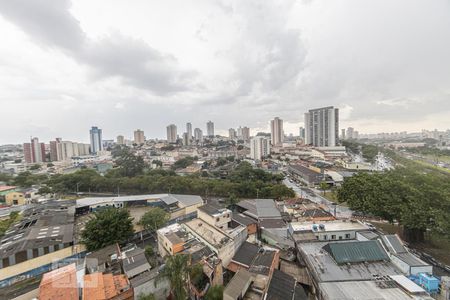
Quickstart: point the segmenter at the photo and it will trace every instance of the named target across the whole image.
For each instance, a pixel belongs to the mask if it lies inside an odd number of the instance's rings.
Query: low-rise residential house
[[[134,290],[126,276],[124,275],[103,274],[96,272],[98,273],[88,274],[84,276],[82,297],[83,300],[134,300]]]
[[[37,192],[38,190],[33,188],[30,188],[26,189],[17,189],[14,191],[7,193],[5,197],[5,201],[7,205],[23,205],[31,203],[34,200],[38,198]]]
[[[39,290],[39,300],[54,300],[58,299],[71,300],[79,300],[79,288],[77,280],[76,268],[75,263],[56,269],[44,274],[40,283]]]

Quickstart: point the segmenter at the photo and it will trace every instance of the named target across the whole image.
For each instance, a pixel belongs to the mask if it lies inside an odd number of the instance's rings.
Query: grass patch
[[[12,212],[9,217],[8,219],[0,220],[0,237],[2,237],[11,225],[19,220],[20,220],[20,216],[18,212]]]
[[[447,173],[450,174],[450,169],[449,169],[442,167],[431,164],[430,163],[419,160],[415,160],[413,161],[419,164],[428,168],[434,169],[434,170]]]

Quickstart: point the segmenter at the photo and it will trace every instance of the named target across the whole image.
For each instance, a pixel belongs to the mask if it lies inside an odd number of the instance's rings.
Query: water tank
[[[323,224],[319,224],[319,229],[321,230],[325,230],[325,225]]]
[[[318,225],[317,224],[313,224],[312,227],[313,231],[317,231],[318,229]]]

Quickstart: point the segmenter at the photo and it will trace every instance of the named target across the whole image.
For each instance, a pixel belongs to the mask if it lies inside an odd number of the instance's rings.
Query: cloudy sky
[[[115,138],[119,133],[131,138],[133,129],[142,128],[147,137],[164,137],[166,125],[176,123],[180,132],[188,121],[205,130],[207,120],[213,120],[220,134],[230,127],[248,126],[255,130],[267,130],[269,120],[277,115],[285,120],[285,132],[297,133],[307,109],[331,105],[341,108],[341,127],[353,126],[361,132],[372,132],[450,128],[450,0],[444,0],[282,0],[278,1],[244,0],[169,0],[159,1],[137,0],[0,0],[0,143],[20,143],[32,135],[46,142],[57,137],[77,141],[88,141],[88,130],[93,124],[103,128],[105,138]]]

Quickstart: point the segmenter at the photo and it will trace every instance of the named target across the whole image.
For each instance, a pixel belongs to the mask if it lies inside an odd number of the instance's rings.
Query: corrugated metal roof
[[[387,246],[389,251],[394,254],[405,253],[407,252],[406,248],[405,248],[397,235],[385,235],[383,236],[382,237],[383,243]]]
[[[280,212],[277,208],[273,199],[256,199],[256,208],[258,216],[258,218],[280,218],[281,216]]]
[[[322,248],[327,251],[333,258],[337,264],[354,263],[370,261],[387,261],[389,260],[388,256],[378,241],[355,241],[351,242],[344,242],[328,243]]]
[[[237,299],[242,296],[244,295],[250,284],[254,279],[254,277],[251,273],[246,270],[241,268],[233,277],[226,287],[223,294],[224,294],[224,299]]]

